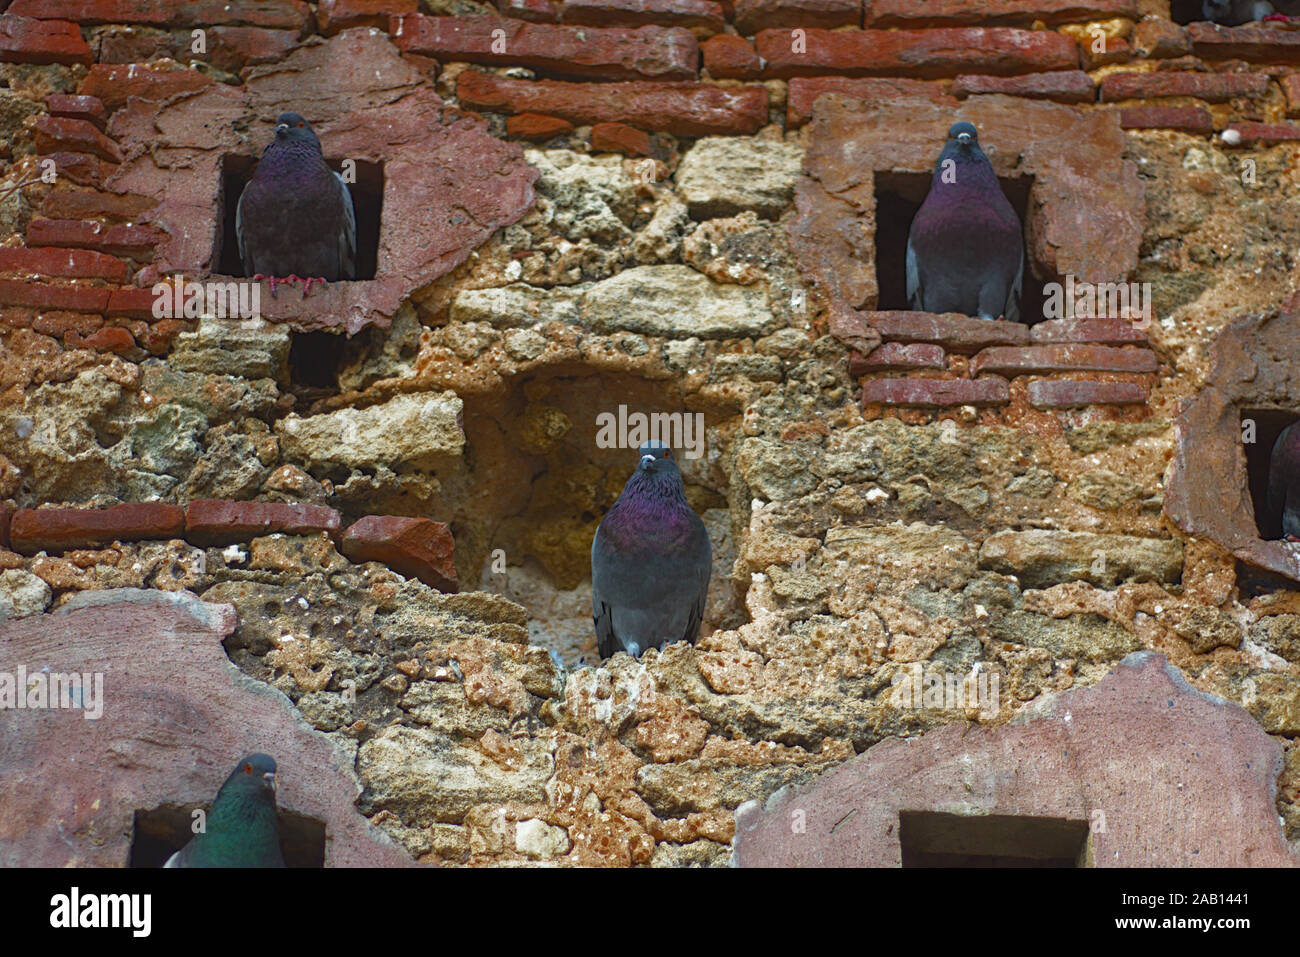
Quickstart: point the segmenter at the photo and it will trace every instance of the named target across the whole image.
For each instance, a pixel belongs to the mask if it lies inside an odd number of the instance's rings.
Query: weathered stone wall
[[[1275,801],[1289,842],[1300,841],[1300,597],[1282,582],[1246,587],[1241,543],[1181,529],[1163,514],[1167,468],[1180,450],[1176,415],[1211,382],[1210,348],[1233,320],[1254,312],[1296,322],[1297,162],[1300,30],[1175,25],[1153,0],[1073,2],[536,2],[367,2],[174,4],[12,0],[0,27],[0,403],[0,619],[52,615],[86,590],[183,589],[237,613],[224,647],[235,666],[286,694],[307,722],[354,762],[362,812],[421,862],[723,865],[741,804],[811,780],[885,739],[967,721],[999,726],[1056,693],[1099,682],[1131,651],[1158,650],[1197,688],[1238,703],[1286,750]],[[915,319],[877,311],[876,180],[924,173],[937,128],[974,116],[1001,176],[1031,178],[1030,257],[1044,282],[1064,274],[1152,283],[1154,316],[1145,332],[1061,353],[1051,341],[972,342],[961,323],[918,338]],[[267,322],[153,319],[149,286],[162,275],[218,275],[222,158],[257,156],[276,110],[293,106],[316,125],[328,156],[386,163],[377,279],[263,300]],[[597,665],[586,566],[592,533],[632,468],[628,451],[596,447],[597,414],[628,409],[703,413],[707,454],[683,461],[688,493],[714,538],[715,568],[703,639]],[[419,516],[451,524],[460,594],[443,594],[381,562],[350,562],[336,531],[256,534],[222,547],[178,532],[36,553],[8,545],[9,510],[214,499],[331,506],[346,525],[370,515]],[[951,674],[996,673],[1003,691],[997,710],[898,707],[890,683],[913,663]],[[1280,366],[1300,360],[1294,336],[1267,340]],[[206,53],[192,52],[192,29],[206,30]],[[164,802],[154,783],[138,800]]]

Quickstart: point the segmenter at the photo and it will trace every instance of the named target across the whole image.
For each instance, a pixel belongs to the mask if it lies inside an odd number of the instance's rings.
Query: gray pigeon
[[[285,867],[280,846],[275,791],[276,762],[270,757],[261,753],[245,756],[224,782],[206,816],[204,830],[196,835],[164,864],[165,868]]]
[[[1281,536],[1288,540],[1300,540],[1300,421],[1290,425],[1281,432],[1272,449],[1269,466],[1268,487],[1268,511],[1274,522],[1280,520]]]
[[[253,175],[240,196],[236,213],[236,234],[245,273],[255,279],[269,279],[273,297],[278,282],[305,281],[304,297],[313,283],[356,278],[356,221],[352,195],[341,177],[326,165],[317,137],[305,119],[294,113],[281,113],[276,120],[276,137],[266,148]]]
[[[967,121],[953,124],[933,174],[930,190],[912,222],[907,243],[906,270],[908,301],[912,309],[934,313],[953,312],[989,319],[1003,318],[1018,322],[1024,258],[1023,234],[1018,216],[1002,190],[992,166],[978,144],[976,127]]]
[[[1266,0],[1202,0],[1202,14],[1205,20],[1223,25],[1234,26],[1260,21],[1276,12],[1274,5]]]
[[[599,525],[592,547],[593,618],[602,659],[622,650],[637,658],[646,649],[682,640],[694,643],[701,626],[711,573],[712,549],[704,524],[687,503],[682,478],[668,445],[654,440],[641,446],[639,464],[619,497]]]

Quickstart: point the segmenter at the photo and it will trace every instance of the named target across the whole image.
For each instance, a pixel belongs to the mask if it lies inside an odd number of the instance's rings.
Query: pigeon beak
[[[643,470],[648,470],[655,460],[655,456],[648,454],[642,456],[640,460],[639,467]]]
[[[277,135],[288,132],[289,128],[288,124],[279,124],[276,128]]]
[[[960,143],[964,145],[968,145],[971,140],[971,134],[963,132],[957,136]]]
[[[266,782],[268,787],[272,790],[273,794],[276,790],[276,777],[274,773],[269,772],[263,775],[263,777]]]

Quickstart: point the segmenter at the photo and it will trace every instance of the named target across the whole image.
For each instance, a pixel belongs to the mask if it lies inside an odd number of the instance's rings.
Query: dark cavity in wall
[[[162,867],[170,856],[188,843],[193,836],[191,828],[194,811],[202,806],[165,805],[151,810],[135,811],[128,867],[151,868]],[[323,822],[280,807],[278,811],[281,850],[287,867],[320,868],[324,865],[326,830]]]
[[[929,189],[932,177],[930,173],[908,173],[876,172],[875,177],[876,227],[875,240],[876,274],[879,292],[877,308],[881,310],[909,310],[906,285],[906,247],[911,224]],[[1044,283],[1056,277],[1043,280],[1035,276],[1027,256],[1024,268],[1019,320],[1030,324],[1043,320]],[[1003,189],[1023,225],[1027,217],[1033,177],[998,178]]]
[[[1170,7],[1172,21],[1179,24],[1186,24],[1196,22],[1201,22],[1205,20],[1202,10],[1203,0],[1171,0]]]
[[[1087,821],[1059,818],[1006,815],[961,815],[936,812],[900,811],[899,832],[903,867],[1089,867],[1089,828]]]
[[[1297,413],[1283,410],[1247,409],[1241,413],[1241,429],[1243,448],[1246,458],[1248,478],[1256,525],[1263,540],[1282,539],[1281,514],[1269,508],[1267,491],[1269,470],[1273,447],[1282,430],[1300,419]]]
[[[355,182],[348,184],[352,196],[357,226],[357,280],[370,280],[376,277],[384,182],[383,164],[356,160]],[[237,155],[225,155],[222,162],[222,180],[220,198],[222,213],[215,238],[213,259],[217,274],[241,277],[246,275],[239,252],[235,228],[238,200],[256,167],[256,158]],[[341,160],[326,160],[336,172],[343,172]]]

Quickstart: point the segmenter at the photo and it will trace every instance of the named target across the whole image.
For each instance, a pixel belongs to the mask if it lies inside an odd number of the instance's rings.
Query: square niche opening
[[[902,867],[1084,867],[1090,864],[1089,826],[1086,821],[1061,818],[1006,815],[972,816],[922,811],[899,811]]]
[[[1267,492],[1269,468],[1274,444],[1283,430],[1300,419],[1300,413],[1273,409],[1244,409],[1240,418],[1242,443],[1247,465],[1248,483],[1256,526],[1263,540],[1278,540],[1282,538],[1281,514],[1269,510]]]
[[[353,200],[357,229],[357,280],[372,280],[376,276],[384,186],[383,163],[355,160],[356,182],[347,184]],[[246,276],[239,252],[235,228],[238,201],[256,166],[258,158],[229,154],[222,158],[219,200],[220,208],[212,260],[217,274],[238,277]],[[335,172],[342,173],[342,160],[325,160]]]
[[[877,310],[909,310],[906,285],[906,246],[912,221],[927,195],[932,179],[932,173],[903,173],[886,171],[875,173],[875,266],[878,291]],[[1043,320],[1044,289],[1045,281],[1034,275],[1027,242],[1020,303],[1022,323],[1033,324]],[[1023,231],[1029,210],[1033,176],[999,178],[999,182],[1021,221]]]
[[[152,810],[137,810],[134,815],[133,827],[128,866],[134,868],[158,868],[163,866],[171,855],[186,845],[193,836],[191,826],[193,811],[203,806],[165,805]],[[326,829],[323,822],[280,807],[278,813],[281,849],[287,867],[310,868],[324,868]]]
[[[1185,25],[1190,23],[1206,21],[1202,9],[1202,0],[1171,0],[1170,7],[1170,18],[1175,24]]]

